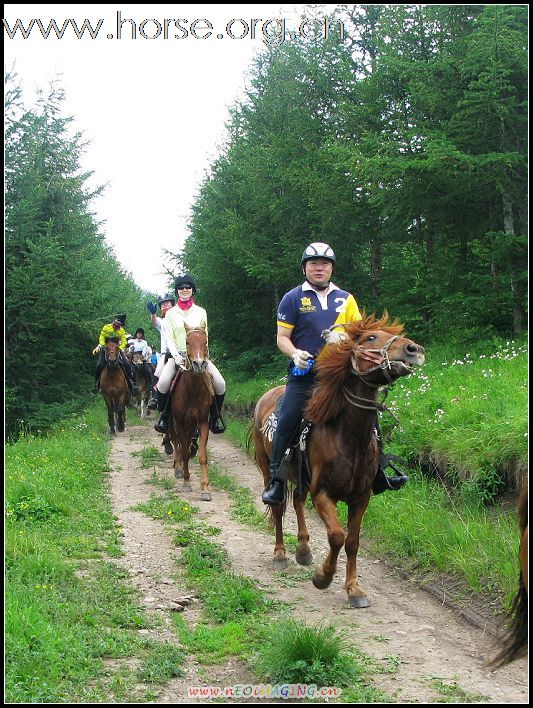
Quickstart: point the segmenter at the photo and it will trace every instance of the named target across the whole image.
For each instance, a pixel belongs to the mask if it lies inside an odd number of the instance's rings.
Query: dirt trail
[[[222,530],[216,541],[226,548],[235,572],[255,579],[263,590],[274,597],[294,605],[294,614],[311,623],[322,621],[335,625],[358,647],[386,665],[399,664],[397,671],[375,676],[375,684],[399,702],[428,703],[442,700],[431,681],[441,680],[471,695],[458,702],[506,703],[528,703],[527,660],[522,659],[496,672],[490,672],[482,664],[495,653],[495,640],[491,634],[469,623],[458,614],[363,550],[358,561],[358,573],[372,603],[371,608],[356,610],[348,608],[343,586],[345,562],[342,552],[338,571],[329,589],[322,591],[315,589],[310,580],[297,579],[308,571],[291,560],[286,572],[274,573],[271,568],[273,537],[260,531],[256,532],[229,518],[230,500],[226,494],[215,489],[212,502],[201,502],[199,496],[199,465],[194,463],[191,474],[192,492],[186,495],[180,492],[181,481],[176,482],[178,494],[199,508],[200,519]],[[130,508],[150,497],[154,487],[145,483],[154,469],[142,469],[139,458],[131,455],[149,445],[160,447],[160,437],[147,421],[146,425],[131,426],[114,440],[111,458],[111,483],[114,511],[123,529],[125,557],[121,561],[142,593],[144,605],[163,619],[163,627],[153,631],[141,630],[165,641],[178,642],[170,629],[170,611],[177,610],[174,603],[188,594],[176,579],[178,552],[162,524]],[[187,686],[228,686],[238,683],[258,683],[240,662],[233,660],[227,665],[216,667],[200,667],[192,661],[186,668],[186,677],[170,682],[158,699],[158,703],[196,702],[187,696]],[[224,436],[211,436],[208,450],[211,461],[252,491],[260,510],[264,509],[260,499],[262,489],[260,473],[252,462]],[[327,543],[323,524],[314,513],[307,513],[314,563],[321,562],[326,553]],[[171,458],[162,454],[154,470],[159,477],[174,479]],[[194,600],[184,609],[187,620],[194,625],[199,615],[199,603]],[[291,507],[286,514],[286,531],[296,533],[295,514]]]

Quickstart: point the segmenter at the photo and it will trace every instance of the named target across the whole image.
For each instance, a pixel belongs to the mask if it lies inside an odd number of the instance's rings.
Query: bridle
[[[388,349],[395,340],[399,338],[399,335],[394,335],[386,342],[384,346],[378,349],[366,349],[360,345],[353,346],[352,355],[352,373],[361,378],[377,370],[382,370],[388,382],[392,384],[394,381],[390,376],[389,371],[391,368],[391,363],[388,356]],[[361,359],[372,362],[376,365],[364,371],[360,370],[357,363],[357,359]],[[365,382],[369,386],[378,388],[380,387]]]
[[[390,385],[394,384],[395,380],[390,376],[391,364],[388,354],[388,350],[394,341],[399,338],[399,335],[392,335],[381,348],[367,349],[357,343],[352,349],[351,360],[351,373],[358,377],[368,386],[377,390],[383,386],[379,384],[374,384],[364,380],[365,377],[377,370],[382,370],[386,378]],[[389,385],[385,388],[383,401],[380,403],[373,399],[367,399],[353,394],[344,383],[342,387],[342,392],[345,399],[352,406],[367,410],[387,412],[400,424],[400,422],[396,415],[383,403],[390,389]],[[364,371],[359,368],[358,363],[359,359],[372,362],[374,366]],[[345,324],[340,324],[332,326],[330,329],[341,326],[345,328]]]
[[[109,356],[112,352],[107,348],[111,342],[108,342],[105,347],[104,352],[104,357],[106,365],[110,368],[117,368],[120,363],[120,349],[117,343],[117,348],[114,353],[116,354],[115,358],[110,358]]]
[[[204,335],[206,339],[206,344],[207,344],[208,338],[207,334],[204,329],[196,328],[195,329],[191,329],[186,332],[186,343],[190,335],[196,332]],[[186,368],[187,370],[192,368],[192,363],[188,351],[185,352]],[[207,345],[206,351],[206,358],[209,359],[209,350]]]

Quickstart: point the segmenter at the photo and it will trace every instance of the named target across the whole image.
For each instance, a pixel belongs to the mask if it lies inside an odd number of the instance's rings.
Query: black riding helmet
[[[168,301],[172,302],[173,306],[176,304],[175,295],[172,293],[167,293],[167,294],[162,297],[162,298],[158,300],[158,304],[161,308],[161,304]]]
[[[142,337],[144,338],[145,333],[143,328],[137,328],[136,333],[135,331],[135,336],[139,333],[141,333]]]
[[[195,294],[197,289],[196,284],[194,280],[191,275],[183,274],[185,275],[178,276],[175,280],[175,284],[174,284],[176,296],[179,288],[187,285],[191,287],[193,291],[193,294]]]
[[[114,319],[119,322],[123,325],[125,325],[127,315],[123,313],[120,314],[116,314]]]
[[[301,260],[302,267],[308,260],[318,258],[330,261],[334,266],[336,263],[336,258],[332,249],[328,244],[321,242],[314,242],[307,246],[303,253]]]

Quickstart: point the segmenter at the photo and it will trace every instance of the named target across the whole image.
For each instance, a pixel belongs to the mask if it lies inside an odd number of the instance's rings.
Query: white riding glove
[[[103,348],[101,345],[98,345],[93,349],[92,354],[95,355],[100,352]]]
[[[173,356],[176,367],[180,367],[185,368],[185,360],[183,356],[179,353],[177,353],[174,357]]]
[[[338,330],[331,330],[327,329],[322,331],[321,336],[327,344],[337,344],[347,339],[346,331]]]
[[[307,363],[308,359],[312,358],[312,356],[309,352],[297,349],[292,356],[292,359],[296,367],[303,370],[307,368]]]

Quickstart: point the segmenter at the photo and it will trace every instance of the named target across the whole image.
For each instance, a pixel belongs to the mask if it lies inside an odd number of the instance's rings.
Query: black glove
[[[155,314],[157,310],[157,305],[151,302],[147,302],[146,305],[146,306],[148,310],[151,314]]]

